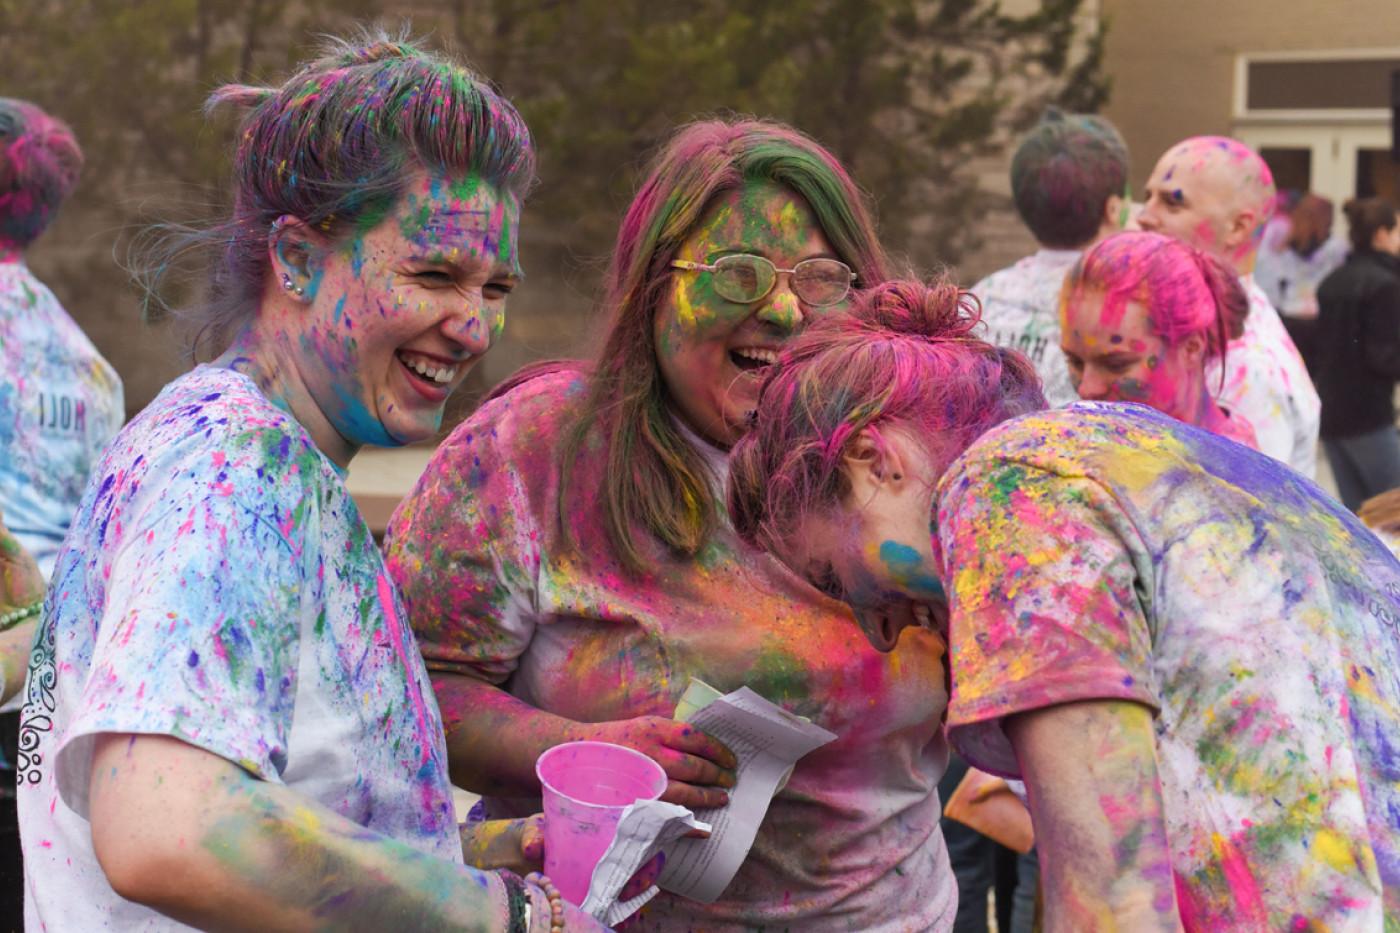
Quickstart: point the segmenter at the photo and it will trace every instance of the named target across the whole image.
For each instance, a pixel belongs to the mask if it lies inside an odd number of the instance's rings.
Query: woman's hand
[[[696,810],[725,806],[728,801],[727,789],[735,785],[737,760],[728,748],[693,725],[656,716],[647,716],[633,719],[582,725],[577,738],[611,743],[635,749],[656,761],[668,775],[669,783],[662,800]]]
[[[28,606],[43,598],[46,584],[35,560],[22,546],[4,524],[3,513],[0,511],[0,613]]]
[[[541,793],[534,768],[539,755],[560,743],[583,740],[605,741],[633,748],[654,759],[668,775],[669,785],[662,800],[695,809],[718,807],[727,804],[726,788],[734,787],[737,760],[725,746],[691,725],[658,716],[585,724],[531,707],[499,687],[460,673],[434,670],[432,680],[445,728],[451,777],[456,785],[485,796],[529,796]]]
[[[528,818],[505,820],[489,820],[462,824],[459,828],[465,862],[471,867],[487,870],[507,869],[521,876],[542,869],[544,848],[543,815],[537,814]]]

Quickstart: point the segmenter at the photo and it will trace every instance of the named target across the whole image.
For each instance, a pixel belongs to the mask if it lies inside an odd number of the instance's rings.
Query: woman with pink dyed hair
[[[1400,565],[1349,511],[1283,463],[1143,406],[1082,402],[1046,411],[1038,380],[1026,358],[973,337],[974,307],[952,286],[894,282],[863,295],[849,317],[820,322],[792,343],[765,376],[753,426],[730,455],[729,505],[738,536],[768,549],[795,572],[851,606],[870,642],[882,650],[905,650],[934,634],[946,640],[952,684],[947,719],[951,743],[976,768],[1026,781],[1041,866],[1047,931],[1389,929],[1400,916],[1400,785],[1394,780],[1400,757]]]
[[[1250,303],[1238,280],[1222,262],[1174,238],[1149,232],[1125,232],[1110,236],[1085,254],[1067,276],[1061,299],[1061,345],[1075,390],[1086,400],[1142,403],[1187,423],[1258,449],[1253,428],[1241,415],[1224,410],[1214,397],[1206,377],[1207,364],[1224,356],[1228,342],[1241,334]]]
[[[651,930],[946,930],[954,919],[955,886],[938,826],[937,783],[947,761],[941,731],[943,668],[932,637],[920,635],[893,656],[875,651],[860,637],[846,606],[737,539],[721,504],[730,447],[745,429],[765,370],[807,325],[846,308],[854,287],[883,282],[887,263],[861,195],[842,167],[819,144],[787,127],[767,122],[711,120],[684,127],[659,151],[623,221],[606,281],[607,333],[594,361],[548,367],[517,376],[450,436],[396,516],[389,533],[389,561],[434,674],[455,780],[485,795],[490,814],[517,815],[538,808],[539,785],[532,766],[542,750],[572,739],[604,740],[637,748],[661,763],[672,780],[665,799],[700,809],[722,807],[735,780],[731,751],[672,716],[693,678],[726,693],[743,685],[840,736],[802,759],[771,805],[744,864],[713,904],[662,893],[642,910],[640,923]]]

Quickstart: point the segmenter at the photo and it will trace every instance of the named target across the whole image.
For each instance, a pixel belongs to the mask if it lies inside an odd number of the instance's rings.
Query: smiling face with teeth
[[[805,306],[792,291],[788,275],[781,275],[773,290],[759,301],[741,305],[716,294],[709,273],[676,272],[654,319],[653,329],[659,364],[672,404],[694,431],[725,448],[737,439],[748,415],[755,405],[764,367],[775,361],[784,344],[815,314],[845,309],[847,302],[820,308]],[[807,203],[788,189],[768,181],[754,181],[719,194],[678,250],[675,258],[709,265],[722,256],[745,252],[767,258],[779,268],[792,269],[798,262],[815,258],[843,259],[832,248]]]
[[[308,248],[306,300],[282,321],[280,340],[297,348],[291,364],[320,417],[302,418],[323,450],[336,459],[336,438],[317,437],[316,425],[324,421],[350,452],[363,445],[397,446],[429,438],[440,428],[445,400],[502,332],[507,296],[521,276],[517,259],[518,203],[475,176],[443,177],[420,172],[414,176],[396,205],[374,225],[341,241]]]

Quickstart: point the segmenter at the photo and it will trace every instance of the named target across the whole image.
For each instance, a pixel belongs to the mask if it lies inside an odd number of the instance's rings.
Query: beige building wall
[[[990,206],[977,220],[980,246],[962,257],[953,272],[956,281],[965,286],[971,286],[986,275],[1010,265],[1039,248],[1016,211],[1012,199],[1009,171],[1011,159],[1018,141],[1015,135],[1007,134],[1000,139],[1001,149],[994,154],[976,158],[972,166],[979,189],[989,196]],[[1097,30],[1105,0],[1084,0],[1078,15],[1083,36],[1087,36]],[[1008,15],[1028,15],[1041,5],[1039,0],[1003,0],[1001,7]]]
[[[1101,0],[1110,24],[1105,66],[1114,83],[1106,114],[1123,133],[1132,153],[1134,189],[1140,190],[1158,156],[1175,142],[1194,134],[1236,135],[1241,128],[1233,118],[1237,56],[1246,53],[1332,51],[1366,48],[1400,50],[1400,2],[1389,0]]]

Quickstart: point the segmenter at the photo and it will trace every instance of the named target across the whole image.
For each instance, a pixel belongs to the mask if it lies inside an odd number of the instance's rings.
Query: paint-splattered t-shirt
[[[98,456],[120,427],[124,416],[123,387],[116,373],[46,287],[21,261],[0,263],[0,505],[5,523],[48,575]]]
[[[955,746],[980,768],[1015,775],[1018,767],[1001,724],[1010,715],[1074,700],[1131,700],[1152,707],[1172,858],[1184,920],[1195,930],[1390,930],[1400,918],[1400,564],[1360,522],[1320,489],[1271,459],[1140,406],[1083,404],[1011,420],[975,443],[939,481],[936,532],[952,596],[950,733]]]
[[[938,827],[937,781],[947,764],[939,720],[945,701],[940,643],[920,631],[888,656],[872,650],[845,606],[829,600],[770,557],[744,548],[725,523],[696,559],[678,560],[640,531],[635,538],[652,568],[641,580],[628,576],[609,544],[599,494],[605,462],[598,437],[589,437],[579,456],[581,470],[562,511],[580,549],[572,553],[559,534],[560,450],[579,415],[585,384],[576,372],[538,376],[482,407],[446,440],[391,524],[388,559],[431,667],[487,678],[530,705],[577,721],[600,722],[649,715],[668,717],[693,676],[727,692],[744,685],[841,737],[802,759],[767,814],[750,855],[720,900],[708,906],[662,893],[641,914],[644,930],[904,931],[949,929],[955,910],[955,887]],[[726,466],[723,454],[689,435],[722,483]],[[493,813],[501,813],[509,802],[492,800]]]
[[[1321,403],[1301,357],[1276,312],[1252,276],[1241,280],[1251,303],[1242,337],[1227,344],[1222,388],[1220,359],[1209,361],[1206,370],[1207,385],[1217,391],[1217,399],[1227,411],[1241,416],[1253,427],[1260,451],[1289,465],[1311,480],[1315,475]]]
[[[374,541],[336,470],[295,420],[269,402],[246,376],[205,366],[175,381],[119,435],[98,464],[56,566],[28,679],[20,739],[19,802],[26,871],[28,929],[173,929],[181,926],[113,893],[95,858],[86,812],[94,736],[113,732],[174,736],[317,801],[361,825],[444,859],[461,862],[438,709],[420,656]]]
[[[989,342],[1019,350],[1030,359],[1042,381],[1046,398],[1052,406],[1062,406],[1078,400],[1061,346],[1060,333],[1059,301],[1065,277],[1080,257],[1082,251],[1041,249],[1035,253],[983,279],[970,289],[982,305],[980,335]]]

